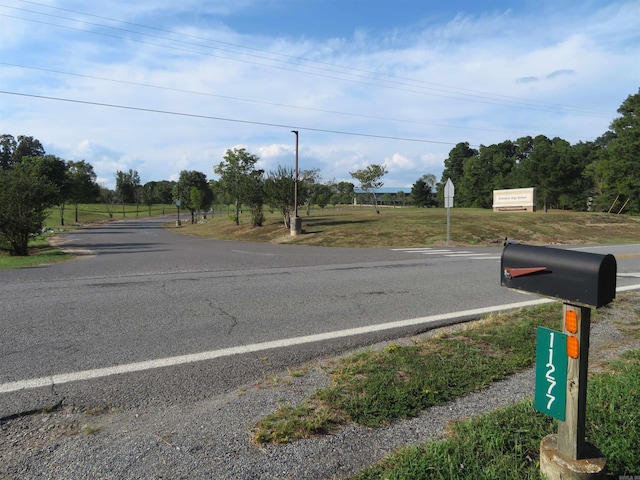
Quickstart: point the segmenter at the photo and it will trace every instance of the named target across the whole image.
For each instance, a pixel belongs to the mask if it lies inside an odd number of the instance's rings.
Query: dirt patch
[[[75,248],[72,246],[68,246],[73,242],[65,235],[53,235],[47,238],[47,242],[53,247],[57,248],[68,254],[74,255],[80,258],[90,258],[96,256],[92,250],[79,248]]]

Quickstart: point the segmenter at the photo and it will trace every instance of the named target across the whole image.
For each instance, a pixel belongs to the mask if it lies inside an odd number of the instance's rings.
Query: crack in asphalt
[[[230,325],[227,327],[226,332],[227,335],[231,335],[234,329],[239,323],[237,317],[228,312],[222,308],[218,306],[214,306],[213,301],[209,299],[208,303],[212,311],[216,311],[223,316],[230,320]]]

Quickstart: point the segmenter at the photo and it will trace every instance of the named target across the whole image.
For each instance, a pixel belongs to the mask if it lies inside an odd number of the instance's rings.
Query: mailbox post
[[[549,397],[546,409],[539,410],[558,418],[558,433],[544,438],[541,443],[541,471],[550,480],[599,478],[604,471],[605,460],[597,449],[585,441],[585,425],[589,342],[591,310],[608,304],[615,298],[617,267],[615,257],[553,248],[507,243],[504,248],[501,260],[501,285],[516,289],[563,300],[563,332],[557,336],[566,341],[566,349],[560,349],[560,354],[567,356],[554,365],[552,344],[538,345],[537,361],[548,358],[546,379],[549,385],[546,391],[536,392],[536,405],[545,403],[540,401],[539,394]],[[557,396],[564,402],[564,410],[559,414],[551,413],[550,406],[557,397],[550,392],[556,384],[556,377],[549,377],[557,364],[566,365],[566,383],[564,395]],[[536,377],[544,370],[542,365],[536,366]],[[536,387],[545,380],[536,378]],[[553,340],[553,331],[548,335]],[[565,372],[560,372],[564,380]]]
[[[590,308],[574,306],[564,303],[563,308],[563,333],[567,334],[567,345],[573,337],[578,343],[578,351],[570,352],[568,347],[565,420],[558,423],[557,448],[559,452],[572,459],[586,459],[590,452],[585,442],[585,425],[587,386],[588,358],[590,327],[590,318],[591,312]],[[570,327],[571,331],[567,329],[568,318],[576,318],[575,328]]]

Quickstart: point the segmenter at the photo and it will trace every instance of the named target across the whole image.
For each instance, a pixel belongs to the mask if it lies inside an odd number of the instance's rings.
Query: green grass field
[[[279,215],[268,212],[264,226],[252,228],[248,213],[241,215],[241,226],[236,226],[223,211],[199,224],[182,226],[181,232],[212,238],[341,247],[409,247],[439,245],[445,244],[447,239],[447,218],[445,209],[383,208],[378,215],[372,208],[360,207],[344,207],[336,209],[330,208],[313,210],[309,216],[301,212],[303,234],[292,238]],[[556,211],[545,213],[499,213],[481,209],[455,209],[451,210],[451,230],[450,237],[452,245],[500,245],[505,237],[522,242],[537,244],[590,244],[635,243],[640,241],[640,218],[620,215]]]
[[[382,208],[379,215],[370,207],[343,206],[338,208],[312,209],[309,216],[301,209],[303,234],[292,238],[278,212],[265,211],[266,219],[262,227],[252,227],[249,213],[242,213],[239,227],[230,219],[230,209],[224,206],[216,206],[206,219],[200,218],[197,224],[190,224],[189,212],[182,211],[182,233],[220,239],[346,247],[407,247],[441,245],[447,241],[447,214],[445,209],[439,208],[422,209],[409,207],[395,208]],[[587,244],[634,243],[640,241],[640,217],[599,213],[557,211],[529,213],[497,212],[481,209],[466,209],[452,208],[451,213],[451,245],[498,245],[506,237],[518,241],[539,244]],[[169,205],[153,205],[150,210],[146,205],[115,205],[111,219],[104,204],[79,205],[77,224],[73,205],[65,210],[65,225],[61,226],[58,209],[52,209],[45,226],[55,229],[72,228],[82,225],[126,218],[136,218],[166,214],[176,214],[176,207]],[[175,228],[175,224],[168,224],[168,228]]]
[[[153,216],[158,216],[167,213],[176,213],[176,208],[171,205],[152,205],[150,209],[147,205],[115,205],[111,207],[112,218],[109,214],[109,208],[104,204],[80,204],[78,207],[78,221],[75,220],[75,205],[66,205],[64,213],[64,225],[61,224],[60,213],[59,208],[54,208],[50,210],[45,226],[53,229],[68,228],[76,228],[79,226],[94,223],[125,218],[135,218]]]

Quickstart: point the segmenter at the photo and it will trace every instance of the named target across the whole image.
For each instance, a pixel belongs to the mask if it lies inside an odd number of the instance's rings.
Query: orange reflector
[[[576,311],[570,310],[566,310],[565,319],[565,326],[567,331],[574,334],[578,332],[578,316]]]
[[[577,359],[579,356],[579,342],[577,337],[573,336],[568,336],[567,339],[567,355],[571,358]]]

